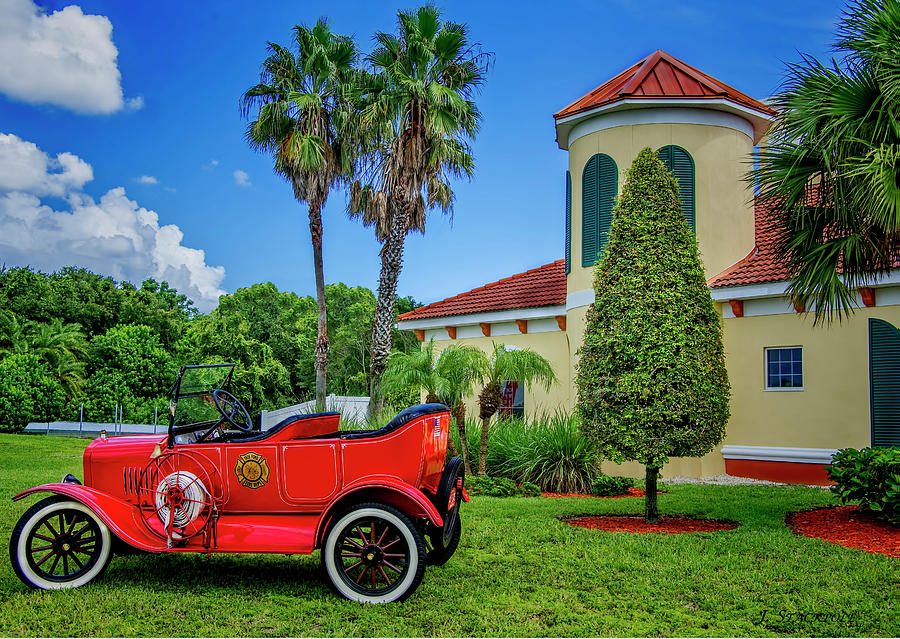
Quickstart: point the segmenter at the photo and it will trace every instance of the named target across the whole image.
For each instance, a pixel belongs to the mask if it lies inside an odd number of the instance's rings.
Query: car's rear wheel
[[[362,503],[349,508],[336,517],[326,534],[321,552],[323,568],[334,590],[340,595],[348,599],[365,603],[384,603],[404,600],[412,594],[418,586],[424,574],[426,549],[423,537],[406,515],[392,506],[378,503]]]
[[[106,525],[93,511],[83,504],[61,496],[53,496],[36,503],[20,518],[13,531],[10,542],[10,559],[17,576],[26,584],[33,588],[50,589],[72,588],[84,585],[101,575],[111,559],[112,536]]]
[[[439,566],[447,562],[457,549],[461,535],[460,508],[463,498],[464,470],[463,461],[458,457],[453,457],[446,465],[440,481],[435,499],[435,504],[444,522],[443,527],[429,526],[428,535],[432,548],[428,554],[428,564]]]

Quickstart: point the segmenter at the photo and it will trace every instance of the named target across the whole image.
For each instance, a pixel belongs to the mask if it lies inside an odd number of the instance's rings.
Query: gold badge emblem
[[[269,474],[269,469],[265,457],[255,452],[249,452],[240,456],[235,467],[235,473],[240,484],[248,488],[255,489],[262,487],[268,482]]]

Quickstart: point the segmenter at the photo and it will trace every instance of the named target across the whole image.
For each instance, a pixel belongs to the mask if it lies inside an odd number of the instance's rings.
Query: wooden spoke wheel
[[[334,590],[345,598],[366,603],[383,603],[402,600],[410,596],[420,583],[425,569],[425,543],[421,534],[404,514],[392,506],[376,503],[364,503],[352,507],[338,516],[326,534],[322,550],[323,567]]]
[[[105,569],[111,558],[111,534],[104,522],[88,507],[80,503],[61,496],[55,496],[43,500],[34,505],[21,517],[14,530],[10,542],[10,557],[14,570],[22,581],[33,588],[48,589],[72,588],[86,584],[100,575]]]

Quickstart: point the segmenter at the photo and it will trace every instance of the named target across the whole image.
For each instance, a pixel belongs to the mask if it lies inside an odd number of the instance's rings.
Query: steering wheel
[[[222,417],[216,424],[200,437],[198,441],[204,441],[209,437],[226,422],[241,432],[251,432],[253,426],[251,417],[246,409],[237,398],[227,391],[220,389],[213,390],[212,396],[215,406],[220,413]]]

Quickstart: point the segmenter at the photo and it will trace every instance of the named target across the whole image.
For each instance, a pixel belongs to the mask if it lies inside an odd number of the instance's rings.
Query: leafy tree
[[[597,440],[604,454],[614,461],[633,460],[646,465],[646,521],[657,521],[656,483],[659,470],[671,456],[702,456],[722,440],[729,413],[729,387],[725,365],[719,316],[710,297],[695,240],[682,215],[675,180],[650,148],[642,150],[629,170],[616,207],[605,252],[595,267],[595,302],[590,306],[577,377],[578,398],[577,407],[585,434]]]
[[[251,147],[274,154],[276,172],[291,182],[296,200],[308,203],[310,233],[312,242],[318,313],[317,339],[315,344],[316,400],[319,411],[325,408],[328,344],[326,303],[322,251],[322,223],[321,210],[333,185],[353,173],[353,150],[348,124],[352,114],[347,98],[348,88],[357,54],[352,38],[332,33],[323,18],[312,27],[294,26],[296,54],[277,44],[269,43],[270,54],[263,63],[260,82],[245,93],[242,99],[242,111],[246,117],[256,108],[255,117],[248,126],[246,137]]]
[[[0,431],[19,432],[31,421],[54,421],[63,416],[65,404],[65,394],[61,386],[35,353],[13,353],[0,360]]]
[[[154,407],[165,407],[165,398],[174,379],[177,368],[172,356],[163,346],[157,334],[150,327],[135,325],[119,325],[92,339],[88,351],[88,359],[91,372],[83,399],[85,419],[104,420],[111,418],[116,404],[121,404],[127,418],[133,421],[145,421],[152,418]]]
[[[440,11],[432,6],[424,6],[415,11],[399,11],[396,34],[376,33],[377,48],[366,58],[375,71],[367,80],[362,101],[362,140],[371,160],[364,186],[359,181],[351,187],[351,210],[362,219],[364,225],[374,227],[377,239],[382,243],[380,276],[372,336],[370,368],[370,414],[380,414],[383,401],[380,385],[392,344],[392,328],[395,322],[395,298],[406,236],[412,229],[424,233],[426,212],[439,206],[446,214],[452,211],[453,195],[449,180],[453,177],[471,177],[475,169],[468,141],[475,136],[482,116],[471,97],[483,82],[486,58],[469,42],[467,26],[442,20]]]
[[[900,4],[895,0],[859,0],[850,4],[840,23],[835,49],[843,58],[826,65],[807,55],[801,64],[789,65],[785,87],[774,103],[780,113],[768,148],[760,153],[758,169],[750,174],[759,187],[758,200],[767,207],[778,234],[775,249],[780,259],[790,267],[792,281],[788,288],[796,301],[807,309],[815,306],[816,321],[847,313],[855,306],[854,290],[876,276],[894,268],[900,255],[900,55]]]
[[[484,475],[486,471],[486,460],[490,419],[496,414],[502,403],[501,384],[507,380],[515,380],[526,386],[535,383],[542,383],[547,390],[557,381],[551,365],[543,356],[529,349],[512,348],[502,344],[495,344],[488,368],[485,371],[485,384],[479,396],[479,415],[482,425],[479,459],[479,475]]]

